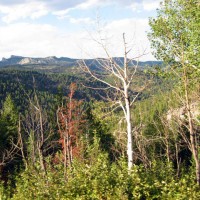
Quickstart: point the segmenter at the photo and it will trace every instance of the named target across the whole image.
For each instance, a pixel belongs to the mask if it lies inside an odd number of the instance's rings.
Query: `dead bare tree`
[[[0,159],[0,172],[2,168],[2,167],[11,162],[12,162],[18,152],[18,148],[17,148],[19,143],[19,139],[16,143],[16,144],[14,143],[12,139],[11,139],[10,143],[11,145],[9,149],[5,149],[2,151],[0,151],[1,154]]]
[[[111,56],[104,42],[105,39],[100,36],[100,40],[95,40],[102,48],[106,55],[106,58],[100,58],[96,59],[95,64],[97,69],[92,69],[90,65],[83,60],[79,62],[79,66],[94,80],[98,81],[104,84],[106,86],[101,90],[107,91],[107,95],[105,98],[109,101],[113,101],[112,110],[113,111],[120,106],[123,111],[126,124],[127,142],[128,169],[130,170],[133,165],[133,140],[132,136],[133,128],[133,124],[131,114],[131,108],[141,92],[145,87],[145,85],[141,86],[137,86],[137,84],[133,84],[134,77],[137,71],[139,59],[141,57],[145,54],[145,51],[140,55],[131,59],[127,58],[132,49],[128,47],[125,36],[125,33],[123,33],[123,43],[124,51],[123,64],[121,60],[117,60]],[[98,89],[97,87],[92,89]]]
[[[38,161],[41,169],[44,175],[46,175],[45,156],[50,148],[52,148],[52,144],[50,140],[53,135],[54,134],[50,125],[49,125],[47,113],[46,112],[41,105],[37,94],[35,90],[35,80],[33,76],[33,83],[34,87],[33,94],[33,98],[32,98],[24,91],[27,96],[29,102],[29,106],[28,113],[20,120],[19,121],[19,129],[20,147],[19,147],[26,166],[30,164],[34,166],[37,161]],[[25,133],[25,137],[21,136],[23,131]],[[26,139],[27,141],[24,140]]]

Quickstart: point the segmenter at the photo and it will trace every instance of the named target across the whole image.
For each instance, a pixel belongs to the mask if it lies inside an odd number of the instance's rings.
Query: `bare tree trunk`
[[[177,177],[181,176],[180,175],[180,164],[181,160],[179,158],[179,153],[178,155],[179,151],[179,148],[177,142],[175,144],[175,149],[176,153],[175,151],[176,155],[176,159],[177,169]]]
[[[69,135],[67,132],[67,138],[66,136],[67,140],[67,150],[68,164],[70,168],[72,164],[71,158],[71,154],[70,141]]]
[[[128,165],[128,170],[132,170],[131,169],[133,165],[133,148],[132,133],[132,129],[131,112],[131,108],[129,96],[128,90],[129,91],[128,74],[128,69],[127,54],[128,54],[127,50],[127,46],[125,38],[125,33],[123,33],[124,51],[124,93],[125,103],[126,111],[126,115],[127,131],[127,147]]]
[[[40,164],[41,168],[44,173],[45,175],[46,173],[46,169],[44,161],[43,151],[44,139],[44,135],[43,120],[42,111],[40,106],[39,103],[37,96],[36,94],[36,101],[38,109],[39,115],[40,131],[38,143],[38,151]]]
[[[45,174],[46,174],[46,170],[44,162],[44,158],[42,149],[41,148],[39,144],[38,147],[39,160],[41,168],[44,173]]]
[[[170,137],[168,132],[164,126],[164,139],[166,147],[166,154],[168,164],[170,161],[170,146],[169,137]]]
[[[21,131],[21,122],[20,115],[19,115],[18,130],[19,140],[19,144],[20,148],[19,146],[21,152],[23,161],[24,161],[25,166],[26,170],[28,168],[28,164],[26,159],[25,156],[24,151],[24,147]]]
[[[166,152],[168,164],[170,161],[170,154],[169,151],[170,153],[169,148],[169,143],[167,138],[166,141]]]
[[[68,176],[67,175],[67,144],[66,137],[64,134],[63,139],[64,140],[63,142],[64,148],[63,146],[64,150],[63,148],[64,152],[64,177]]]
[[[128,92],[125,88],[125,99],[126,111],[126,115],[127,131],[127,148],[128,164],[128,170],[130,170],[132,168],[133,164],[133,147],[132,134],[131,117],[130,102],[128,96]]]
[[[190,106],[190,102],[188,92],[188,82],[186,68],[184,68],[184,83],[185,97],[187,113],[189,126],[190,140],[191,146],[191,150],[193,155],[194,161],[195,159],[196,174],[197,184],[200,185],[200,166],[198,154],[198,149],[197,134],[194,130],[192,116]]]

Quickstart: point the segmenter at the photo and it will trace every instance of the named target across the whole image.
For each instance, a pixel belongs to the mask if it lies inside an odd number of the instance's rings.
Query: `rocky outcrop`
[[[169,110],[167,113],[167,120],[170,121],[173,119],[178,119],[183,121],[187,119],[187,111],[185,107],[179,107],[181,108],[173,109]],[[190,107],[192,116],[193,119],[197,121],[199,116],[200,116],[200,104],[196,102],[193,102]]]

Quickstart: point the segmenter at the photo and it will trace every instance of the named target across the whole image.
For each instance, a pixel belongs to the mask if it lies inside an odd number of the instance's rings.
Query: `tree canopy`
[[[157,17],[150,19],[151,32],[149,33],[149,37],[152,42],[152,46],[155,50],[155,56],[159,59],[163,60],[169,63],[180,62],[184,60],[184,63],[198,71],[200,70],[199,66],[200,60],[199,54],[200,46],[200,36],[199,32],[200,20],[200,5],[198,0],[165,0],[161,3],[161,7],[157,13]]]

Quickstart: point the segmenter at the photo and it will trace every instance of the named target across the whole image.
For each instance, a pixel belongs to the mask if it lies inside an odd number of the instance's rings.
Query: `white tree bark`
[[[133,149],[132,132],[132,128],[131,111],[130,102],[129,100],[127,88],[125,88],[125,100],[126,110],[126,114],[125,118],[126,116],[127,132],[127,148],[128,164],[128,169],[130,170],[132,168],[133,162]]]
[[[139,93],[144,89],[144,87],[139,90],[135,89],[138,93],[135,95],[130,96],[130,87],[138,66],[138,60],[143,54],[135,58],[137,61],[135,65],[133,62],[134,58],[128,60],[128,54],[131,49],[127,50],[127,44],[125,38],[125,34],[123,34],[124,52],[124,62],[122,67],[116,60],[108,53],[106,46],[102,43],[102,39],[100,36],[100,42],[96,41],[100,44],[107,56],[107,59],[96,59],[96,61],[100,67],[103,73],[99,73],[93,70],[83,61],[79,63],[80,67],[87,73],[95,80],[103,83],[107,86],[106,90],[110,88],[113,92],[114,97],[110,98],[110,100],[115,99],[114,105],[121,106],[124,113],[124,117],[126,121],[127,143],[128,170],[130,171],[133,165],[133,147],[132,130],[131,107],[137,98]],[[107,81],[105,77],[113,78],[112,81]],[[111,109],[114,110],[116,109]]]

